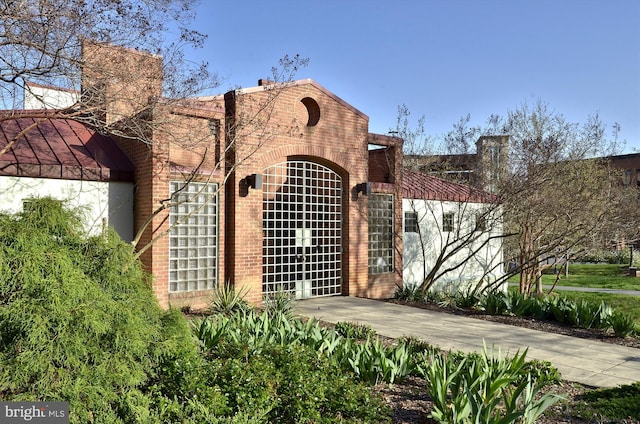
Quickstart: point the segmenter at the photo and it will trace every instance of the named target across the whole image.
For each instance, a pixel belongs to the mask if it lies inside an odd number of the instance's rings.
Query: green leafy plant
[[[228,283],[226,284],[215,287],[210,298],[210,310],[214,312],[221,313],[229,315],[238,310],[245,310],[248,308],[248,304],[244,299],[248,291],[247,287],[238,290],[233,286]]]
[[[408,284],[404,284],[404,285],[397,287],[394,294],[394,298],[405,301],[423,302],[426,299],[423,293],[417,285]]]
[[[587,420],[592,420],[597,417],[599,422],[609,422],[632,423],[640,421],[640,381],[629,385],[623,385],[619,387],[600,389],[589,391],[582,395],[576,404],[574,410],[577,416],[581,417]]]
[[[627,337],[633,334],[636,330],[636,325],[634,320],[627,314],[614,312],[608,319],[608,322],[617,337]]]
[[[528,378],[530,377],[532,382],[539,387],[543,387],[550,384],[556,384],[561,382],[561,374],[557,368],[549,361],[539,360],[536,359],[526,362],[523,367],[523,373]]]
[[[418,369],[425,378],[428,391],[434,403],[430,417],[441,423],[512,423],[521,422],[534,423],[545,410],[561,398],[552,394],[537,395],[541,386],[535,383],[533,378],[526,368],[526,351],[521,354],[517,353],[511,358],[502,358],[486,348],[482,354],[470,354],[432,355],[426,363],[418,365]]]
[[[256,410],[265,411],[266,422],[333,422],[340,419],[349,422],[387,422],[387,410],[382,401],[361,384],[353,373],[343,372],[349,369],[343,361],[348,348],[343,346],[352,342],[340,336],[334,331],[320,327],[318,321],[294,319],[279,313],[273,314],[261,313],[256,310],[236,311],[229,316],[217,314],[193,325],[194,334],[200,340],[209,361],[219,365],[209,375],[227,398],[232,412]]]
[[[406,345],[411,355],[424,354],[434,353],[441,352],[439,348],[429,343],[414,336],[403,336],[398,339],[398,343]]]
[[[479,304],[481,297],[479,293],[475,287],[471,287],[464,291],[459,291],[455,293],[453,297],[455,302],[455,305],[460,308],[471,308],[475,307]]]
[[[491,292],[484,295],[480,300],[479,305],[487,314],[492,315],[503,315],[509,313],[511,309],[511,306],[509,302],[509,297],[503,292]]]
[[[369,325],[352,322],[337,322],[334,328],[336,332],[340,335],[344,337],[353,339],[358,340],[365,340],[376,335],[375,331]]]
[[[33,199],[24,212],[14,215],[0,215],[0,364],[0,393],[4,401],[45,399],[69,401],[72,423],[89,422],[92,417],[99,417],[104,422],[140,422],[160,414],[156,407],[164,396],[163,392],[152,390],[149,386],[164,373],[163,364],[194,354],[197,348],[190,335],[186,323],[178,311],[162,312],[151,289],[148,278],[135,258],[132,246],[124,242],[113,231],[98,237],[90,237],[82,232],[82,218],[55,199]],[[211,411],[224,407],[224,398],[209,397]]]
[[[291,293],[280,291],[266,295],[263,300],[264,310],[268,315],[283,314],[290,319],[294,316],[294,305],[295,297]]]

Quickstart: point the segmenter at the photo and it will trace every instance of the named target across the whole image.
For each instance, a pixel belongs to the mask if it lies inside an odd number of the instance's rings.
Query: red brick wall
[[[394,245],[395,249],[394,256],[394,272],[385,274],[369,275],[367,290],[367,297],[376,298],[387,298],[392,297],[396,289],[402,285],[402,221],[403,217],[402,210],[402,142],[400,138],[374,134],[369,134],[369,143],[387,147],[370,152],[370,166],[371,191],[375,193],[394,194]]]
[[[247,189],[245,177],[252,174],[261,174],[269,166],[292,159],[303,159],[318,162],[331,168],[341,175],[344,189],[343,198],[343,249],[343,294],[359,296],[387,296],[390,290],[385,286],[372,285],[368,277],[367,243],[368,237],[368,220],[366,196],[356,194],[354,185],[368,181],[368,118],[316,84],[310,81],[303,81],[278,92],[277,102],[271,107],[264,107],[275,92],[259,88],[233,97],[237,109],[228,111],[239,120],[233,122],[237,135],[230,142],[235,142],[235,180],[227,187],[228,217],[227,235],[235,231],[233,240],[229,240],[227,256],[233,261],[227,268],[227,277],[238,287],[248,287],[250,301],[260,302],[262,293],[262,190]],[[307,109],[302,101],[306,98],[313,98],[319,107],[320,118],[316,126],[307,126],[308,118]],[[243,126],[242,117],[250,117],[256,121],[269,124],[260,128]],[[391,274],[387,278],[395,288],[396,274]],[[264,113],[255,120],[255,111],[261,109]],[[401,202],[396,210],[401,211]]]
[[[196,181],[212,181],[220,184],[219,205],[219,284],[230,282],[237,288],[248,288],[247,301],[260,304],[262,298],[262,190],[247,188],[246,176],[261,173],[270,166],[290,160],[308,160],[329,167],[341,176],[343,187],[343,251],[342,258],[343,294],[367,297],[389,297],[401,281],[402,255],[396,252],[396,273],[368,276],[368,223],[367,196],[356,192],[356,185],[370,181],[368,142],[387,146],[385,158],[388,175],[374,175],[375,180],[387,182],[376,185],[376,191],[395,194],[397,249],[401,252],[401,225],[402,217],[400,181],[394,170],[401,169],[401,141],[396,138],[368,134],[368,117],[312,81],[306,80],[291,84],[284,88],[262,87],[227,94],[224,101],[215,97],[205,102],[196,100],[175,104],[166,101],[154,107],[147,120],[151,143],[127,139],[116,140],[135,165],[135,231],[141,233],[137,249],[144,249],[141,258],[147,270],[154,274],[153,288],[162,306],[206,306],[211,292],[168,293],[169,255],[168,210],[162,209],[155,215],[156,210],[170,198],[169,181],[192,178]],[[130,105],[111,102],[110,116],[125,116],[135,110]],[[105,92],[107,96],[113,93],[137,93],[135,88],[118,86],[119,80]],[[125,59],[139,65],[147,62],[157,65],[157,57]],[[149,72],[141,72],[141,85],[148,86]],[[115,48],[116,53],[136,56],[140,53]],[[212,131],[213,121],[221,123],[219,135]],[[151,83],[154,92],[159,88]]]

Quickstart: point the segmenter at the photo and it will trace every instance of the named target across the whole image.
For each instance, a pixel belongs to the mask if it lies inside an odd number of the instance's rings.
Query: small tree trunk
[[[535,290],[536,294],[541,294],[543,293],[542,282],[542,278],[541,269],[539,265],[537,265],[536,268],[535,286]]]

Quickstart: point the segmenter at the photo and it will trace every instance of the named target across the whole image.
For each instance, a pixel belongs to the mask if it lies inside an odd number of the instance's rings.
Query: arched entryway
[[[342,294],[342,179],[336,172],[325,166],[314,162],[302,160],[291,160],[271,166],[264,171],[262,184],[263,194],[263,294],[270,294],[280,292],[295,294],[296,298],[307,298]]]

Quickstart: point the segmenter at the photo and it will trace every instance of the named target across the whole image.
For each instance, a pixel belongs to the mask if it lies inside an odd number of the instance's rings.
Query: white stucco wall
[[[67,206],[80,209],[85,219],[85,228],[91,234],[101,234],[104,218],[107,225],[112,226],[127,243],[133,239],[133,183],[121,182],[102,182],[20,177],[0,176],[0,211],[12,213],[23,211],[23,201],[31,198],[49,196],[61,200],[68,201]]]
[[[502,225],[497,216],[500,210],[495,210],[486,222],[487,229],[483,232],[474,232],[476,215],[487,210],[487,205],[480,203],[471,203],[444,201],[403,199],[403,220],[407,211],[417,213],[420,233],[406,232],[403,221],[403,280],[405,285],[421,285],[426,274],[433,269],[437,257],[446,245],[454,246],[467,235],[472,234],[473,240],[443,263],[441,270],[463,263],[461,266],[441,276],[432,286],[432,290],[443,291],[467,290],[469,286],[482,282],[491,282],[503,275],[502,238],[499,237],[491,240],[476,253],[471,253],[490,237],[502,234]],[[443,232],[443,217],[445,213],[454,213],[454,232]]]
[[[34,85],[29,85],[29,89],[25,89],[24,94],[24,103],[23,108],[27,110],[32,109],[61,109],[69,107],[78,101],[79,96],[78,92]]]

